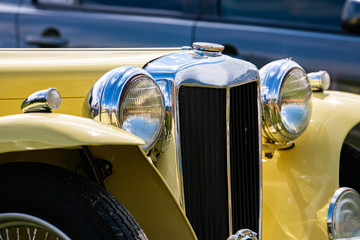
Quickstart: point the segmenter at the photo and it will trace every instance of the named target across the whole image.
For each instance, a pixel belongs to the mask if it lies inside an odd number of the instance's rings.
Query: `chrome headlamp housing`
[[[89,117],[99,121],[104,122],[123,129],[141,138],[145,141],[145,145],[140,146],[145,150],[151,149],[156,143],[162,131],[164,122],[164,114],[165,114],[163,97],[160,88],[149,73],[143,69],[137,67],[127,66],[114,69],[108,72],[95,83],[88,97],[88,108],[91,112],[87,113]]]
[[[360,197],[358,193],[354,190],[350,188],[339,188],[335,193],[331,200],[328,212],[327,226],[329,239],[360,239]]]
[[[303,68],[295,62],[287,59],[284,59],[271,62],[260,69],[261,94],[262,110],[262,117],[263,133],[265,137],[274,142],[288,142],[293,140],[300,136],[306,129],[310,121],[312,110],[312,89],[308,78]]]

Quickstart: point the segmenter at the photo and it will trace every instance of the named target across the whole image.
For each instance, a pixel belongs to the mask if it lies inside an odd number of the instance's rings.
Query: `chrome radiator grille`
[[[211,239],[215,240],[226,239],[229,235],[229,225],[234,232],[242,228],[249,228],[258,233],[260,192],[259,179],[259,146],[257,92],[257,83],[253,82],[239,86],[230,89],[230,98],[227,105],[227,90],[219,88],[206,88],[182,86],[179,90],[179,110],[181,158],[183,177],[186,213],[199,239]],[[230,153],[227,149],[227,123],[230,130]],[[228,172],[228,156],[230,156],[230,179]],[[229,205],[232,209],[231,217],[229,217]],[[227,118],[227,111],[230,116],[228,123]],[[228,201],[231,194],[231,205]]]

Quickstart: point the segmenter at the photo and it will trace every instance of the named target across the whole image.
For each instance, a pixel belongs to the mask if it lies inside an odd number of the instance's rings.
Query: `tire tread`
[[[102,187],[75,173],[59,167],[51,165],[39,163],[12,163],[3,165],[2,164],[0,173],[3,171],[16,171],[21,174],[26,175],[33,175],[46,181],[50,184],[59,186],[63,192],[70,195],[90,211],[93,211],[96,217],[112,238],[108,239],[127,240],[146,240],[147,238],[143,231],[128,211],[111,195]]]

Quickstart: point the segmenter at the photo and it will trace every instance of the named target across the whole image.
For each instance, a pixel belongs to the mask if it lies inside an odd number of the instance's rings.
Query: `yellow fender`
[[[310,124],[304,134],[296,140],[293,148],[275,151],[272,157],[263,156],[263,239],[327,239],[327,230],[326,226],[328,209],[331,198],[338,187],[339,165],[340,155],[343,142],[348,133],[360,120],[360,95],[329,91],[322,93],[315,93],[313,100],[313,112]]]
[[[60,165],[69,166],[68,160],[77,159],[73,156],[74,149],[78,149],[82,146],[88,146],[92,155],[96,158],[107,160],[113,164],[113,174],[106,178],[104,182],[106,189],[120,201],[133,215],[150,239],[197,239],[184,213],[162,176],[138,145],[144,144],[143,140],[123,130],[85,118],[61,114],[43,113],[22,114],[0,117],[0,163],[5,163],[17,161],[34,161]]]
[[[132,145],[137,145],[144,144],[143,140],[123,130],[99,123],[89,119],[61,114],[41,113],[12,115],[0,118],[0,153],[11,152],[60,148],[80,147],[86,145],[100,145],[109,144]]]

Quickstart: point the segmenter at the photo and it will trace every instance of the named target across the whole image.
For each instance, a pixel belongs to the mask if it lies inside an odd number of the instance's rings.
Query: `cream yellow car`
[[[198,240],[290,239],[356,239],[360,237],[360,205],[358,173],[360,166],[359,137],[360,99],[358,95],[329,91],[330,77],[326,71],[307,73],[299,64],[288,58],[268,63],[259,70],[251,63],[223,55],[223,45],[199,42],[190,47],[152,49],[0,49],[0,227],[1,239],[152,239]]]

